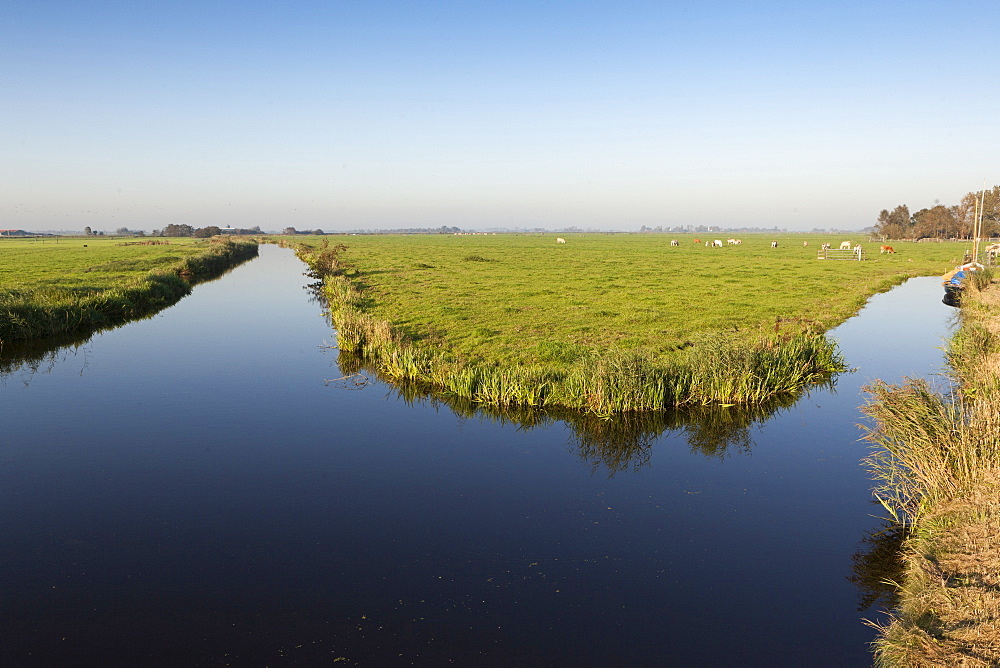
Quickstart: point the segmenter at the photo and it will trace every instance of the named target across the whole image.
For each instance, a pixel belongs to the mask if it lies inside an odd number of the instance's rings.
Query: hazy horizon
[[[997,60],[999,46],[974,32],[1000,20],[1000,4],[976,0],[965,2],[851,2],[832,5],[787,2],[373,3],[317,2],[83,2],[7,3],[0,11],[6,35],[0,46],[9,96],[0,107],[0,228],[29,230],[156,229],[175,224],[337,230],[454,226],[467,230],[571,227],[634,231],[645,225],[859,230],[874,224],[879,211],[907,203],[911,210],[958,202],[965,193],[995,184],[997,92],[982,70]]]

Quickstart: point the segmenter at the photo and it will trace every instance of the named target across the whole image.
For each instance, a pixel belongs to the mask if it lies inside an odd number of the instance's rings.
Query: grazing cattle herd
[[[839,251],[849,251],[849,253],[838,253],[834,251],[831,243],[824,242],[820,244],[819,259],[854,259],[861,260],[865,259],[863,248],[860,243],[855,244],[850,241],[844,241],[839,244]],[[742,245],[742,240],[737,238],[728,238],[725,243],[720,239],[703,241],[699,238],[694,238],[693,243],[699,246],[703,243],[707,247],[719,248],[725,245]],[[990,261],[994,263],[1000,254],[1000,243],[994,243],[986,247],[985,252]],[[898,252],[891,245],[883,244],[879,248],[879,255],[894,255]],[[671,239],[669,243],[670,247],[679,247],[681,242],[677,239]],[[566,238],[556,237],[556,243],[561,244],[567,243]],[[778,248],[779,241],[773,239],[770,243],[771,248]],[[809,247],[809,241],[803,241],[803,247]]]

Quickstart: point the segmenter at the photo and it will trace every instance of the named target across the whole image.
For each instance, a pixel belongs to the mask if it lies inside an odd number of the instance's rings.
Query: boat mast
[[[974,223],[975,237],[973,251],[973,261],[978,263],[979,259],[980,236],[981,238],[983,212],[985,200],[985,179],[984,181],[983,188],[979,196],[976,201],[976,213]]]

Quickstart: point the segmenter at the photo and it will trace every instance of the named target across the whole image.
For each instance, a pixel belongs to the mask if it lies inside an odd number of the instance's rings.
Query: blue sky
[[[430,226],[637,229],[642,225],[703,225],[856,229],[873,224],[879,210],[905,203],[912,209],[956,202],[967,192],[997,182],[1000,93],[995,81],[1000,3],[991,1],[812,3],[758,0],[744,2],[434,1],[221,2],[1,0],[0,10],[0,229],[152,229],[174,224],[338,230]]]

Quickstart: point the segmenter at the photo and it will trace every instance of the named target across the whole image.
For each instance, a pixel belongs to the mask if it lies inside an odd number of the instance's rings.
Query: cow
[[[778,242],[776,241],[772,241],[771,244],[771,248],[777,248],[778,246]]]
[[[741,239],[735,239],[734,242],[735,245],[741,245],[742,243]]]
[[[566,242],[567,241],[563,238],[557,238],[556,241],[556,243],[561,244],[565,244]]]
[[[804,247],[807,247],[808,245],[808,241],[804,241],[803,244]]]
[[[701,244],[702,243],[700,239],[696,238],[693,241],[693,243],[697,244]]]
[[[881,245],[880,248],[880,254],[894,254],[895,252],[892,246],[888,245]]]
[[[728,238],[726,243],[730,245],[735,245],[736,243],[736,239],[730,238],[729,240]]]
[[[854,246],[853,249],[855,252],[859,252],[862,251],[862,247],[861,244],[858,244]]]
[[[678,240],[675,239],[670,241],[670,246],[674,247],[679,246],[679,244]]]
[[[722,239],[721,241],[717,239],[713,241],[712,246],[715,247],[722,247],[723,245]]]
[[[850,241],[845,241],[840,244],[840,249],[843,250],[849,250],[853,247]]]
[[[831,248],[831,244],[827,243],[823,243],[821,247],[823,251],[828,250]]]

